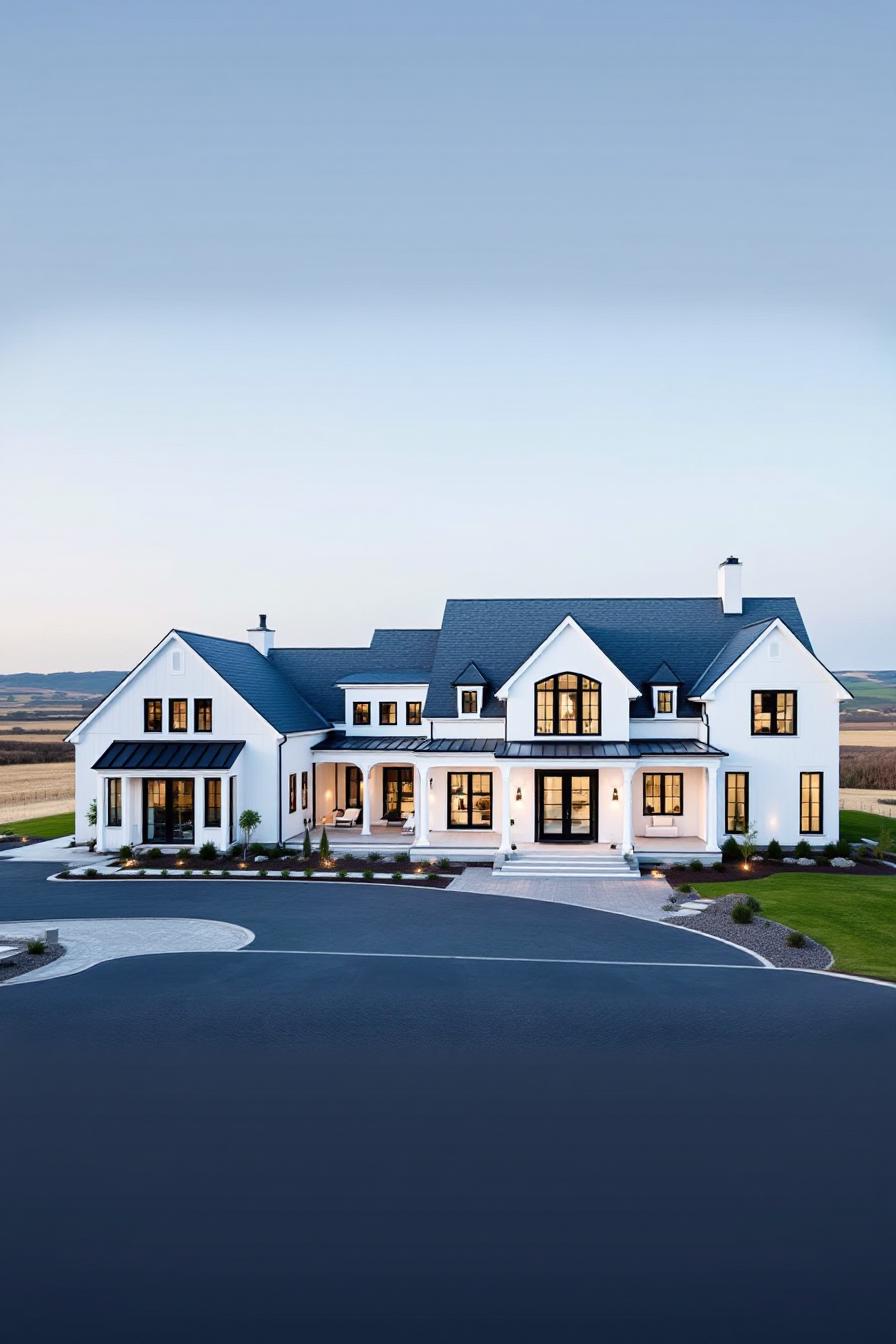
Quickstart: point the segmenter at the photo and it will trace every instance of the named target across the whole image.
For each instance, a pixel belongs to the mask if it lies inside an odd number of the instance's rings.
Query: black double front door
[[[597,788],[598,772],[551,771],[538,771],[536,777],[536,840],[547,843],[588,843],[597,838]]]
[[[145,843],[192,844],[194,839],[194,779],[158,778],[143,780],[143,839]]]

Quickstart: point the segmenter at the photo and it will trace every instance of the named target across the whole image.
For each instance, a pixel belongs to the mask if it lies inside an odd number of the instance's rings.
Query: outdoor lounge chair
[[[415,834],[416,827],[415,822],[415,813],[411,812],[406,818],[402,827],[402,832],[408,834]]]
[[[357,824],[361,810],[360,808],[349,808],[343,810],[340,815],[334,814],[333,824],[337,827],[349,827]]]

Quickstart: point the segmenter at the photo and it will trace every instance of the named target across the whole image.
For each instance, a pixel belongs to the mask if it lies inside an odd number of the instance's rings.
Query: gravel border
[[[65,947],[59,943],[47,947],[43,954],[32,954],[27,951],[27,940],[23,939],[0,937],[0,943],[4,946],[15,946],[21,948],[21,955],[12,962],[6,961],[0,963],[0,983],[10,980],[38,969],[56,960],[65,953]]]
[[[752,924],[736,924],[730,914],[734,905],[745,898],[748,892],[727,894],[714,899],[703,913],[683,918],[678,916],[672,920],[678,926],[716,935],[765,956],[775,967],[801,969],[827,970],[834,962],[829,949],[805,935],[805,945],[801,948],[789,947],[786,941],[787,934],[792,931],[789,927],[768,919],[762,912],[754,913]]]

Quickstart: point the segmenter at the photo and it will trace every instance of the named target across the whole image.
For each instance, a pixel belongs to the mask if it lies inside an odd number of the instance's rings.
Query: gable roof
[[[663,661],[646,683],[652,686],[672,686],[680,684],[680,679],[667,663]]]
[[[646,686],[655,668],[664,660],[678,670],[677,682],[687,688],[693,685],[723,648],[743,627],[780,617],[809,651],[813,652],[797,603],[793,598],[745,598],[741,615],[724,615],[719,598],[472,599],[448,600],[432,665],[424,714],[429,717],[453,717],[456,712],[454,684],[456,669],[473,659],[491,687],[501,687],[567,616],[571,617],[635,686]],[[645,695],[631,703],[632,717],[653,717],[653,707]],[[503,717],[504,705],[487,693],[482,711],[484,717]],[[681,717],[699,716],[699,708],[683,699],[678,709]]]
[[[774,618],[747,624],[737,631],[722,647],[694,683],[690,691],[690,695],[696,697],[705,693],[751,646],[774,622]]]
[[[206,662],[253,708],[280,733],[312,731],[328,727],[328,723],[308,702],[291,682],[263,655],[250,644],[177,630],[176,634]]]
[[[487,685],[487,680],[475,663],[470,661],[459,676],[455,678],[452,684],[455,686],[483,686]]]
[[[329,724],[343,721],[345,713],[345,698],[338,685],[350,669],[353,676],[366,675],[376,671],[394,675],[394,669],[405,667],[416,670],[418,676],[425,668],[427,682],[439,631],[430,629],[377,629],[368,647],[316,648],[273,648],[267,658]]]

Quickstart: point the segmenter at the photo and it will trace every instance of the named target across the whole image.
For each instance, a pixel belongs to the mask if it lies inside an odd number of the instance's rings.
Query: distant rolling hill
[[[893,719],[896,715],[896,670],[852,670],[840,672],[836,674],[855,698],[841,704],[841,718],[861,722]]]
[[[0,690],[17,693],[28,692],[49,692],[95,696],[105,695],[119,683],[126,674],[122,671],[98,670],[99,671],[76,672],[36,673],[28,672],[9,674],[0,674]]]

